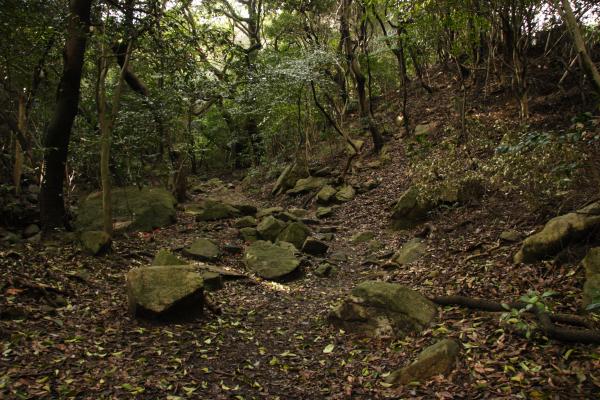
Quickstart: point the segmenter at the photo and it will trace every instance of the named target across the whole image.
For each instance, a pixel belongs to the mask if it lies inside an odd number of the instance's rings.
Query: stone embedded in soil
[[[335,266],[329,263],[325,262],[320,264],[315,271],[315,275],[319,277],[327,277],[331,276],[334,272],[335,268]]]
[[[600,202],[595,202],[577,211],[556,217],[547,222],[541,231],[530,236],[523,241],[521,248],[514,258],[515,263],[528,263],[551,257],[562,249],[574,240],[580,239],[594,232],[600,225]]]
[[[258,233],[257,229],[251,227],[247,227],[245,228],[241,228],[239,231],[240,237],[246,242],[254,242],[259,239],[258,238]]]
[[[281,207],[277,206],[276,207],[272,207],[258,210],[258,211],[255,218],[260,219],[264,217],[279,213],[284,211],[285,210]]]
[[[108,234],[103,231],[86,231],[81,234],[80,239],[83,249],[89,253],[93,255],[98,255],[106,252],[110,249],[111,245],[111,238]]]
[[[289,213],[293,215],[297,218],[302,219],[300,218],[305,218],[309,213],[309,211],[305,209],[301,208],[290,208],[288,211]]]
[[[283,231],[277,236],[277,241],[281,241],[290,243],[294,245],[297,249],[301,249],[303,244],[306,239],[310,234],[310,229],[305,225],[299,222],[293,222],[283,229]]]
[[[396,229],[407,229],[416,226],[421,222],[425,220],[427,216],[427,212],[433,208],[433,204],[428,200],[421,197],[419,191],[416,187],[412,187],[404,192],[397,201],[393,208],[391,217],[392,221],[392,226]]]
[[[190,266],[151,266],[135,268],[129,271],[126,276],[129,310],[132,315],[143,317],[177,318],[197,316],[202,313],[204,284],[202,276]]]
[[[354,188],[350,185],[344,185],[343,187],[339,189],[335,195],[335,198],[337,202],[346,202],[350,201],[354,199],[356,193]]]
[[[247,249],[245,255],[245,262],[249,269],[264,279],[275,280],[283,279],[289,276],[298,269],[300,262],[295,255],[295,249],[292,244],[284,242],[279,242],[275,244],[265,241],[259,240],[250,245]]]
[[[282,221],[272,216],[267,216],[259,223],[256,229],[260,238],[266,240],[274,242],[286,226],[285,222]]]
[[[407,366],[393,372],[386,379],[387,383],[404,385],[416,381],[423,381],[437,375],[449,373],[455,365],[460,349],[460,345],[455,340],[449,339],[444,339],[426,348],[417,356],[416,360]]]
[[[500,234],[499,239],[505,242],[511,243],[518,242],[522,239],[522,235],[520,232],[513,230],[507,230],[505,231],[504,231]]]
[[[257,221],[255,217],[251,216],[246,216],[237,220],[234,224],[235,227],[238,228],[254,227],[257,225]]]
[[[288,190],[286,193],[289,195],[298,195],[310,192],[314,190],[320,190],[327,182],[327,178],[315,177],[310,177],[300,179],[297,181],[293,189]]]
[[[318,207],[316,211],[316,217],[320,219],[328,217],[332,215],[333,211],[332,207]]]
[[[332,310],[328,319],[334,324],[346,330],[361,333],[375,337],[395,337],[400,338],[412,333],[422,331],[431,324],[437,313],[437,308],[432,302],[419,293],[402,285],[378,281],[366,281],[361,283],[353,289],[351,294]]]
[[[329,204],[334,198],[337,192],[337,189],[330,185],[326,185],[317,193],[317,197],[316,199],[317,203],[324,204]]]
[[[156,254],[151,264],[153,266],[157,266],[164,265],[162,266],[173,265],[188,265],[188,262],[180,259],[176,256],[170,251],[166,249],[160,249]]]
[[[427,248],[424,243],[423,239],[418,238],[414,238],[403,245],[394,255],[391,260],[394,263],[400,266],[409,264],[417,260],[423,256],[426,252]]]
[[[240,211],[236,208],[224,202],[215,200],[205,200],[194,209],[190,209],[191,213],[195,214],[196,221],[214,221],[224,219],[228,219],[237,217],[241,215]]]
[[[373,239],[374,239],[375,235],[374,232],[368,231],[363,231],[365,232],[360,232],[353,235],[350,240],[351,242],[356,244],[361,243],[368,242]]]
[[[586,280],[583,289],[583,304],[585,308],[593,304],[600,304],[600,247],[596,247],[589,250],[582,262],[585,269]],[[595,308],[595,312],[600,312],[600,308]]]
[[[257,207],[252,204],[246,203],[236,203],[231,205],[238,210],[242,215],[247,216],[252,216],[256,215],[258,210]]]
[[[211,240],[206,238],[197,239],[183,250],[185,254],[189,256],[197,259],[203,261],[216,261],[221,256],[221,252],[217,244]]]
[[[307,254],[318,256],[326,254],[328,250],[329,246],[322,241],[314,237],[307,237],[302,246],[302,251]]]

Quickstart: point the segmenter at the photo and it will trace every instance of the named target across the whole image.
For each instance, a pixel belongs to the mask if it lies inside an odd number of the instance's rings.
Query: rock
[[[600,247],[596,247],[591,249],[590,249],[583,261],[583,265],[585,269],[586,280],[583,289],[583,304],[585,308],[593,304],[600,304]],[[600,309],[595,308],[596,312],[600,311]]]
[[[367,247],[370,252],[374,252],[379,250],[383,248],[385,246],[380,241],[376,239],[373,239],[368,242],[368,246]]]
[[[312,173],[314,176],[321,177],[326,177],[331,176],[332,172],[333,172],[332,168],[327,166],[316,170]]]
[[[326,241],[332,241],[334,238],[334,234],[330,232],[326,233],[320,234],[318,238],[321,240]]]
[[[294,245],[296,249],[301,249],[303,244],[306,239],[310,234],[310,229],[305,225],[301,223],[297,222],[293,222],[283,229],[283,230],[278,236],[276,241],[281,242],[281,241],[290,243]]]
[[[432,123],[422,124],[418,124],[415,128],[414,135],[415,137],[424,136],[428,136],[434,134],[437,130],[439,126],[440,125],[436,122],[430,122]]]
[[[363,192],[367,192],[372,190],[378,187],[379,186],[379,182],[377,180],[370,178],[372,179],[369,179],[361,185],[361,188]]]
[[[221,274],[215,272],[205,271],[200,273],[204,283],[204,289],[208,291],[217,291],[224,288],[223,278],[222,278]]]
[[[348,261],[349,257],[348,254],[341,250],[331,254],[329,258],[330,260],[340,262],[344,262]]]
[[[460,345],[454,340],[448,339],[444,339],[426,348],[419,354],[414,362],[409,365],[390,374],[386,379],[386,383],[399,384],[404,385],[416,381],[422,381],[437,375],[449,373],[453,368],[460,350]]]
[[[339,189],[335,196],[336,201],[341,202],[347,202],[353,200],[355,196],[355,189],[350,185],[344,185],[343,187]]]
[[[315,271],[315,275],[319,277],[326,277],[331,276],[334,272],[335,267],[332,264],[328,263],[321,263]]]
[[[394,255],[391,260],[394,263],[400,266],[409,264],[415,261],[423,256],[427,252],[427,248],[424,243],[422,239],[418,238],[414,238],[404,244]]]
[[[350,240],[351,242],[356,244],[361,243],[367,242],[373,239],[374,239],[375,235],[374,232],[370,231],[363,231],[365,232],[360,232],[353,235]]]
[[[22,234],[24,238],[29,238],[39,233],[40,231],[40,229],[38,225],[34,224],[30,224],[23,230],[23,234]]]
[[[113,188],[111,198],[113,217],[117,222],[132,221],[127,227],[127,231],[149,231],[172,224],[176,221],[176,200],[169,191],[161,188],[148,188],[127,187],[123,188]],[[87,196],[79,206],[74,224],[78,231],[101,230],[103,225],[102,198],[100,191]]]
[[[237,228],[255,227],[257,225],[257,221],[255,217],[251,216],[246,216],[244,217],[239,219],[235,222],[234,226]]]
[[[259,210],[256,215],[256,218],[260,219],[264,217],[272,215],[278,213],[282,212],[285,210],[281,207],[277,206],[278,207],[272,207],[264,209]]]
[[[421,331],[431,324],[435,317],[437,312],[436,306],[429,300],[419,293],[398,284],[376,281],[365,281],[354,288],[351,295],[340,304],[333,309],[329,317],[331,322],[347,330],[365,333],[370,336],[379,337],[403,337],[410,333]]]
[[[582,238],[591,233],[600,226],[600,202],[595,202],[582,209],[560,216],[554,218],[547,222],[543,229],[539,232],[530,236],[523,241],[521,248],[514,258],[515,263],[523,262],[528,263],[551,257],[574,240]]]
[[[364,141],[359,139],[351,139],[351,140],[354,145],[354,147],[349,143],[346,144],[346,152],[351,156],[357,154],[357,149],[359,153],[362,149],[364,145]],[[353,148],[356,147],[356,150]]]
[[[329,204],[337,193],[337,189],[330,185],[326,185],[321,188],[321,190],[317,193],[317,197],[316,201],[321,204]]]
[[[308,254],[317,256],[326,254],[329,247],[327,244],[313,237],[307,237],[302,246],[302,251]]]
[[[315,177],[311,176],[303,179],[299,179],[293,189],[288,190],[286,193],[289,195],[298,195],[310,192],[314,190],[320,190],[327,182],[327,178]]]
[[[506,230],[501,233],[499,239],[505,242],[511,243],[518,242],[522,239],[522,235],[520,232],[513,230]]]
[[[288,211],[289,213],[293,215],[297,218],[304,218],[308,215],[309,211],[305,209],[299,208],[290,208]]]
[[[225,243],[222,247],[224,251],[230,254],[238,254],[242,253],[243,249],[244,248],[240,246],[232,243]]]
[[[282,231],[286,226],[284,222],[272,216],[267,216],[258,224],[257,229],[258,234],[261,239],[268,240],[274,242]]]
[[[254,228],[249,227],[245,228],[241,228],[239,231],[241,238],[246,242],[254,242],[259,239],[258,238],[258,231]]]
[[[299,218],[292,214],[288,212],[281,212],[283,213],[278,213],[274,215],[276,218],[282,221],[287,222],[294,222],[299,220]]]
[[[257,207],[251,204],[247,203],[236,203],[230,205],[234,207],[234,208],[238,210],[242,215],[247,216],[253,216],[257,214]]]
[[[336,226],[323,226],[319,227],[318,231],[322,233],[334,233],[338,231],[338,227]]]
[[[280,175],[277,180],[271,192],[272,195],[276,195],[284,192],[293,187],[299,179],[308,177],[307,169],[302,165],[294,163],[294,164],[287,166]]]
[[[300,262],[295,255],[295,249],[292,244],[284,242],[273,244],[269,242],[259,240],[250,245],[246,251],[245,256],[245,260],[247,267],[263,279],[276,280],[287,278],[298,269]]]
[[[320,224],[320,221],[316,219],[307,218],[303,218],[299,221],[307,225],[315,226]]]
[[[111,238],[108,234],[103,231],[86,231],[81,234],[80,238],[82,246],[87,252],[93,255],[98,255],[106,252],[110,249],[111,245]]]
[[[225,280],[231,280],[246,279],[247,276],[240,272],[227,268],[201,263],[193,266],[200,269],[203,272],[200,274],[204,275],[209,272],[218,274]]]
[[[187,255],[202,261],[216,261],[221,256],[221,252],[217,244],[211,240],[206,238],[200,238],[195,240],[192,244],[185,248],[184,248],[183,252]]]
[[[203,305],[203,293],[204,283],[201,275],[189,266],[151,266],[131,269],[126,275],[129,310],[132,315],[144,317],[175,318],[196,316],[202,313]]]
[[[403,194],[398,200],[393,208],[391,217],[392,219],[392,225],[394,229],[407,229],[418,225],[418,224],[426,219],[428,211],[430,211],[434,206],[432,202],[421,197],[419,191],[416,187],[412,187],[403,193]]]
[[[176,256],[170,251],[166,249],[160,249],[156,254],[151,264],[153,266],[159,266],[164,265],[162,266],[175,265],[189,265],[186,261],[180,259]]]
[[[320,219],[328,217],[332,215],[333,213],[333,209],[330,207],[318,207],[317,211],[316,212],[316,217]]]
[[[224,202],[213,200],[205,200],[199,204],[199,208],[194,212],[196,221],[213,221],[217,220],[234,218],[240,216],[241,212],[236,208],[231,205]]]

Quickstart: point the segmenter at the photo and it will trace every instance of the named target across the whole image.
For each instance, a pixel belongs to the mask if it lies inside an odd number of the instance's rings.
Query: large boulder
[[[176,221],[175,199],[169,191],[161,188],[148,188],[127,187],[112,189],[111,199],[113,218],[118,222],[128,221],[127,230],[132,231],[149,231],[172,224]],[[102,196],[100,192],[89,194],[79,206],[74,226],[81,231],[102,229],[103,223]]]
[[[422,239],[418,238],[414,238],[403,245],[392,257],[391,261],[400,266],[412,263],[421,257],[426,253],[427,249]]]
[[[284,279],[291,276],[298,269],[300,262],[295,255],[295,248],[291,243],[281,242],[275,244],[265,241],[259,240],[250,245],[247,249],[245,255],[245,261],[248,268],[262,278],[270,280],[277,280]]]
[[[310,192],[316,190],[320,190],[327,182],[327,178],[309,176],[309,177],[303,179],[299,179],[296,183],[293,189],[288,190],[286,193],[289,195],[298,195]]]
[[[196,221],[212,221],[224,219],[236,218],[242,214],[239,210],[228,203],[216,200],[212,200],[206,199],[194,208],[187,211],[195,215]]]
[[[156,317],[168,319],[175,318],[193,317],[202,313],[204,297],[203,293],[204,283],[201,275],[189,266],[152,266],[136,268],[129,271],[126,276],[129,310],[132,315],[144,317]]]
[[[600,304],[600,247],[596,247],[591,249],[590,249],[583,261],[583,265],[585,268],[586,280],[583,289],[583,304],[585,308],[593,304]],[[597,307],[593,309],[597,312],[600,311]]]
[[[260,238],[274,242],[286,226],[285,222],[282,221],[272,216],[268,216],[260,222],[256,228]]]
[[[436,316],[437,310],[435,305],[421,294],[398,284],[376,281],[365,281],[354,288],[350,296],[332,310],[329,317],[332,323],[347,330],[365,334],[375,337],[395,337],[400,338],[414,332],[419,332],[429,326]]]
[[[110,249],[111,245],[111,237],[106,232],[102,231],[86,231],[81,234],[80,239],[83,249],[89,253],[93,255],[98,255],[104,253]]]
[[[521,248],[514,258],[515,262],[529,263],[548,258],[554,255],[574,240],[579,239],[595,232],[600,228],[600,202],[595,202],[582,209],[560,216],[554,218],[547,222],[541,231],[530,236],[523,241]]]
[[[386,378],[386,382],[404,385],[416,381],[422,381],[437,375],[445,374],[451,371],[455,365],[460,350],[460,346],[455,340],[449,339],[444,339],[426,348],[419,354],[414,362],[405,367],[395,371]]]
[[[420,223],[426,219],[428,211],[435,207],[434,206],[431,201],[421,196],[419,191],[416,187],[412,187],[404,192],[393,207],[391,218],[392,218],[392,226],[396,229],[408,229],[418,225]]]
[[[301,249],[303,244],[306,239],[310,234],[310,230],[307,226],[302,223],[298,222],[293,222],[283,229],[283,231],[278,235],[277,240],[279,242],[281,241],[290,243],[294,245],[296,249]]]
[[[216,261],[221,256],[221,252],[217,244],[211,240],[206,238],[198,238],[183,250],[185,254],[189,256],[197,259],[203,261]]]

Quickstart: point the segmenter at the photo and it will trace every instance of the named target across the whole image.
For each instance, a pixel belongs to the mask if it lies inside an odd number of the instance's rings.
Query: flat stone
[[[315,271],[315,275],[319,277],[326,277],[330,276],[334,273],[335,267],[335,266],[329,263],[321,263]]]
[[[256,213],[256,218],[260,219],[264,217],[272,215],[278,213],[282,212],[285,210],[281,207],[277,206],[276,207],[272,207],[258,210],[257,215]]]
[[[196,221],[213,221],[238,217],[241,215],[240,211],[236,208],[224,202],[213,200],[205,200],[199,204],[197,208],[190,208],[188,212],[195,214]]]
[[[363,231],[365,232],[360,232],[353,235],[350,240],[351,242],[356,244],[361,243],[367,242],[375,238],[375,233],[371,231]]]
[[[289,195],[298,195],[310,192],[316,190],[320,190],[327,182],[327,178],[317,177],[306,177],[308,178],[299,179],[293,189],[288,190],[286,193]]]
[[[180,259],[176,256],[170,251],[166,249],[160,249],[156,254],[151,264],[153,266],[157,266],[164,265],[162,266],[173,265],[188,265],[189,263],[185,261]]]
[[[282,221],[272,216],[267,216],[258,224],[257,229],[258,234],[261,239],[268,240],[274,242],[286,226],[285,222]]]
[[[200,238],[195,240],[192,244],[184,248],[183,252],[187,255],[196,259],[204,261],[214,261],[218,260],[221,255],[221,252],[217,244],[211,240],[206,238]]]
[[[333,209],[330,207],[318,207],[317,211],[316,212],[316,217],[320,219],[328,217],[332,215],[333,213]]]
[[[520,232],[513,230],[506,230],[501,233],[499,237],[502,241],[511,243],[518,242],[522,239],[522,235]]]
[[[301,249],[303,244],[306,239],[310,234],[310,229],[305,225],[299,222],[293,222],[283,229],[283,231],[277,236],[277,241],[281,241],[290,243],[294,245],[297,249]]]
[[[40,229],[38,225],[34,224],[29,224],[23,231],[23,237],[25,238],[29,238],[39,233],[40,231]]]
[[[235,227],[238,228],[254,227],[257,225],[257,221],[255,217],[251,216],[244,216],[244,217],[237,220],[234,224]]]
[[[242,228],[238,231],[242,239],[246,242],[253,242],[257,240],[258,240],[258,233],[257,229],[250,227],[245,227],[247,228]]]
[[[326,243],[313,237],[307,237],[302,246],[302,251],[305,253],[317,256],[326,254],[329,247]]]
[[[427,248],[425,245],[423,240],[419,238],[414,238],[409,241],[402,246],[393,256],[391,261],[401,266],[409,264],[417,260],[426,254]]]
[[[256,241],[246,249],[245,260],[247,267],[260,277],[270,280],[279,280],[287,277],[298,270],[300,262],[295,255],[295,248],[291,243],[281,242],[275,244],[265,241]]]
[[[321,204],[328,204],[333,200],[335,195],[336,195],[337,191],[334,187],[329,185],[325,185],[317,194],[317,196],[316,201]]]
[[[414,362],[403,368],[395,371],[386,378],[387,383],[404,385],[416,381],[420,382],[437,375],[441,375],[449,373],[455,365],[460,349],[460,345],[454,340],[448,339],[444,339],[426,348],[419,354]]]

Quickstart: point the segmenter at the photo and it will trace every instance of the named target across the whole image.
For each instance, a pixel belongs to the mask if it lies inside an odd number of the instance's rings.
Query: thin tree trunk
[[[24,159],[24,153],[22,148],[18,140],[16,140],[15,145],[13,173],[13,183],[15,187],[15,194],[19,197],[21,190],[21,179],[23,171]],[[26,106],[25,97],[22,95],[20,95],[18,101],[18,127],[25,137],[26,135],[27,124],[26,113]]]
[[[40,196],[40,220],[45,231],[67,225],[63,191],[65,171],[72,126],[77,113],[80,93],[80,85],[87,39],[90,22],[90,13],[93,0],[71,0],[69,8],[69,22],[67,38],[63,54],[63,73],[58,87],[56,105],[54,114],[46,132],[44,144],[45,149],[42,182]]]
[[[596,67],[588,52],[582,35],[569,0],[561,0],[563,12],[561,13],[571,33],[580,59],[583,67],[586,73],[590,79],[595,91],[600,95],[600,73]],[[561,9],[557,5],[557,9]]]

